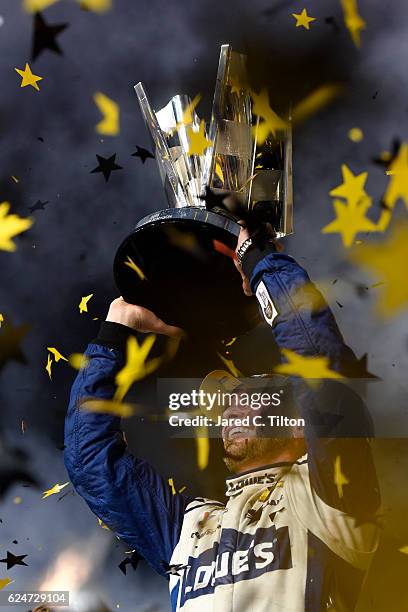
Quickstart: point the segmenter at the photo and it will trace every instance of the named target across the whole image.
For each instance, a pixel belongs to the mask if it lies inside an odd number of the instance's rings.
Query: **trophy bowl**
[[[126,301],[148,307],[168,324],[180,326],[193,336],[200,335],[206,338],[228,339],[249,331],[259,320],[256,300],[243,295],[241,278],[233,263],[231,255],[236,245],[240,227],[236,222],[220,214],[201,208],[190,207],[163,210],[147,216],[140,220],[135,229],[122,243],[115,257],[114,270],[115,281]],[[134,262],[143,272],[144,279],[124,262]]]

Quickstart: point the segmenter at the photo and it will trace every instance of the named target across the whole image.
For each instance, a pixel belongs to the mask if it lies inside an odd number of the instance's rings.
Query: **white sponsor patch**
[[[266,286],[262,280],[258,285],[256,292],[256,296],[261,307],[263,315],[267,323],[272,326],[274,321],[278,314],[278,312],[270,296]]]

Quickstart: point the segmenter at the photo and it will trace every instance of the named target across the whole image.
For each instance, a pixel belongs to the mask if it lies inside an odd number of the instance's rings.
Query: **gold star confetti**
[[[174,479],[171,477],[168,478],[168,483],[172,491],[172,495],[176,495],[177,491],[175,486],[174,483]],[[178,491],[178,493],[182,493],[187,487],[186,486],[182,486]]]
[[[78,306],[81,314],[84,312],[88,312],[88,310],[87,305],[89,301],[93,296],[95,294],[90,294],[87,296],[82,297],[80,302]]]
[[[84,10],[98,12],[106,12],[112,8],[112,0],[78,0],[80,7]]]
[[[192,114],[194,110],[199,103],[201,99],[201,94],[197,94],[193,99],[191,103],[187,106],[183,114],[182,124],[187,125],[191,125],[193,122],[193,114]]]
[[[74,369],[79,370],[83,369],[84,368],[88,365],[89,361],[89,360],[85,354],[81,353],[73,353],[71,354],[70,354],[68,359],[69,363]]]
[[[15,214],[8,214],[11,205],[7,202],[2,202],[0,205],[0,250],[11,252],[16,251],[16,246],[12,239],[15,236],[25,231],[31,227],[33,223],[33,220],[29,218],[22,218]]]
[[[288,349],[282,349],[281,352],[287,358],[288,362],[280,364],[275,367],[274,371],[279,373],[303,377],[310,385],[314,385],[314,379],[340,379],[345,378],[337,372],[330,369],[328,357],[322,356],[314,356],[310,357],[301,355]]]
[[[404,553],[402,554],[407,554],[408,556],[408,545],[404,546],[400,548],[399,547],[399,552]]]
[[[276,131],[283,130],[287,127],[287,123],[280,118],[271,108],[269,102],[269,95],[267,89],[262,89],[259,94],[257,94],[251,90],[251,96],[253,103],[252,112],[262,120],[257,125],[253,127],[253,133],[256,140],[259,145],[262,145],[271,133],[275,136]]]
[[[47,347],[47,349],[53,356],[54,354],[55,362],[57,363],[61,360],[68,361],[68,359],[63,356],[55,347]]]
[[[208,465],[209,459],[210,445],[208,435],[208,428],[209,427],[205,426],[195,428],[196,452],[197,465],[200,471],[204,470]]]
[[[347,248],[353,244],[356,234],[360,232],[369,232],[378,231],[377,227],[370,219],[366,217],[366,213],[371,204],[371,199],[367,197],[365,201],[357,205],[346,204],[340,201],[335,199],[333,203],[336,215],[335,219],[321,230],[322,234],[333,233],[340,233],[343,241],[343,245]]]
[[[360,38],[360,33],[366,26],[366,22],[363,20],[358,11],[357,0],[341,0],[341,4],[343,9],[344,18],[344,22],[346,26],[349,31],[354,43],[359,48],[361,43]]]
[[[65,487],[70,483],[68,482],[65,483],[61,485],[57,483],[50,489],[44,492],[43,493],[42,499],[44,499],[52,495],[57,494]]]
[[[343,496],[343,486],[349,484],[349,480],[346,477],[341,470],[341,459],[339,455],[335,458],[334,469],[334,484],[336,485],[338,494],[341,499]]]
[[[127,418],[133,416],[135,413],[135,407],[131,404],[115,400],[89,399],[81,403],[81,408],[82,408],[90,412],[109,414],[123,418]]]
[[[406,280],[406,267],[408,259],[408,222],[404,221],[394,225],[393,229],[385,241],[359,246],[351,251],[350,258],[353,263],[371,270],[374,274],[377,280],[384,282],[378,290],[377,313],[384,318],[389,318],[396,315],[407,307],[408,301],[408,284]]]
[[[2,324],[2,323],[4,320],[4,316],[1,312],[0,315],[0,329]]]
[[[352,141],[356,143],[360,142],[362,141],[364,136],[362,131],[360,128],[356,127],[355,128],[351,128],[348,133],[348,138]]]
[[[23,8],[28,12],[32,13],[36,13],[42,11],[52,5],[57,3],[60,0],[23,0]]]
[[[135,271],[141,280],[145,280],[146,278],[143,272],[139,266],[129,257],[131,256],[127,256],[127,260],[123,263],[130,268]]]
[[[301,123],[326,106],[340,94],[344,90],[344,86],[337,84],[333,84],[327,83],[315,89],[295,106],[292,112],[292,120],[293,124]]]
[[[342,164],[341,168],[343,179],[343,183],[330,191],[330,195],[334,197],[339,197],[344,199],[351,205],[357,205],[361,200],[365,200],[369,197],[364,188],[368,175],[367,171],[355,176],[346,164]]]
[[[17,496],[13,498],[13,503],[17,505],[21,504],[22,502],[22,498],[19,496]]]
[[[8,577],[7,577],[3,579],[0,579],[0,591],[6,586],[11,583],[14,582]]]
[[[160,357],[154,358],[149,361],[146,360],[155,342],[156,338],[156,334],[148,334],[140,346],[135,336],[130,336],[127,341],[127,357],[125,366],[120,370],[116,376],[117,388],[114,399],[120,402],[125,396],[134,382],[140,380],[155,370],[159,366],[162,361]]]
[[[51,355],[48,355],[47,358],[47,363],[45,368],[49,376],[50,380],[52,380],[52,365],[53,361]]]
[[[40,91],[40,89],[37,82],[44,78],[33,74],[28,63],[26,63],[24,70],[17,68],[15,70],[22,78],[20,87],[25,87],[30,85],[31,86],[38,91]]]
[[[391,177],[386,191],[384,197],[384,202],[388,208],[392,209],[400,198],[404,200],[406,206],[408,209],[408,144],[404,142],[400,146],[397,157],[393,160],[388,169],[387,174]]]
[[[109,136],[114,136],[118,134],[120,130],[120,124],[119,120],[120,116],[119,106],[117,103],[101,92],[96,92],[94,95],[94,101],[104,118],[96,125],[96,130],[99,134]]]
[[[111,531],[110,530],[110,529],[99,517],[98,520],[98,525],[103,529]]]
[[[205,132],[205,124],[204,120],[201,120],[199,130],[195,131],[190,127],[187,128],[187,134],[189,141],[189,146],[188,155],[203,155],[206,149],[214,143],[206,137]]]
[[[241,377],[243,375],[242,374],[235,365],[232,360],[233,359],[229,359],[221,354],[221,353],[217,352],[218,357],[220,358],[228,369],[231,374],[237,378]]]
[[[308,30],[310,30],[310,23],[316,20],[317,19],[309,16],[308,16],[306,8],[304,8],[300,14],[298,14],[292,13],[292,15],[296,20],[296,27],[301,27],[301,26]]]

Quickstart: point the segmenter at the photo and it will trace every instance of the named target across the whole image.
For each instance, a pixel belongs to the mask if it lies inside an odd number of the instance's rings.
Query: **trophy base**
[[[126,238],[117,251],[114,262],[114,279],[121,294],[127,302],[141,305],[151,310],[167,323],[181,327],[191,335],[204,337],[204,339],[228,339],[249,331],[259,322],[256,298],[244,296],[242,282],[231,256],[236,246],[240,228],[236,221],[224,215],[201,208],[188,207],[162,210],[149,215],[141,219],[132,233]]]

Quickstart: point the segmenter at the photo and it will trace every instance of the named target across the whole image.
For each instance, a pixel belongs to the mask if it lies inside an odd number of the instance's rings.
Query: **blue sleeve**
[[[327,503],[347,513],[365,518],[374,515],[380,503],[377,479],[368,438],[372,435],[371,421],[363,401],[347,384],[329,380],[323,381],[319,387],[313,388],[300,378],[292,377],[292,384],[298,409],[305,422],[305,434],[311,483],[318,495]],[[326,356],[329,360],[329,367],[339,372],[349,371],[356,359],[354,353],[345,343],[331,310],[316,287],[311,282],[307,272],[290,256],[275,252],[270,252],[261,257],[252,255],[254,265],[250,271],[251,287],[254,293],[262,280],[277,312],[273,325],[274,337],[280,349],[289,349],[303,356]],[[341,461],[341,471],[348,481],[340,493],[334,479],[334,467],[337,456]]]
[[[115,375],[123,364],[123,354],[119,350],[96,344],[89,344],[85,354],[89,360],[88,365],[80,371],[73,385],[65,423],[65,442],[64,461],[72,484],[94,513],[131,548],[136,550],[157,572],[167,577],[161,562],[169,563],[173,551],[179,539],[185,507],[193,499],[178,493],[173,495],[168,483],[146,461],[135,458],[128,452],[118,417],[107,414],[91,412],[80,407],[82,401],[87,398],[112,399],[115,389]]]

